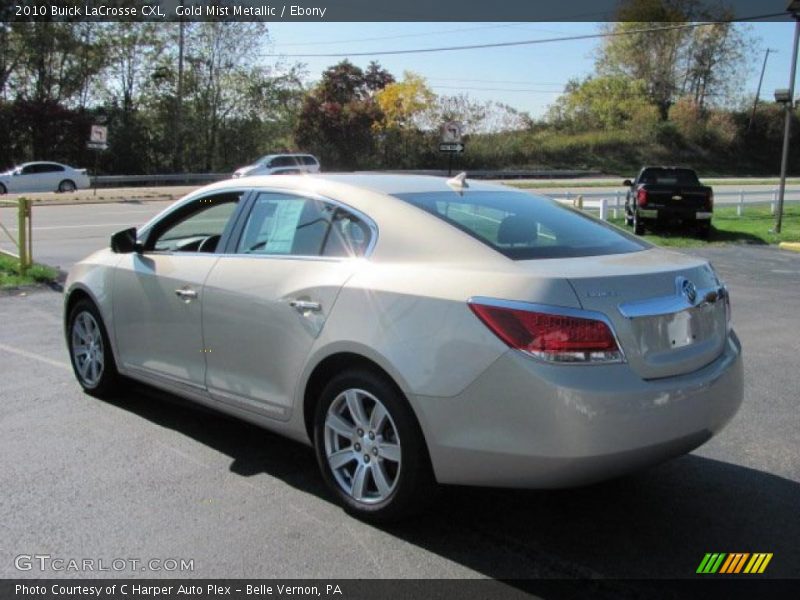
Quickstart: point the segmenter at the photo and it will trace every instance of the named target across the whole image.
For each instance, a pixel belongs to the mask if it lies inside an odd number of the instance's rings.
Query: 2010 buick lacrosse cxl
[[[67,280],[65,300],[66,338],[76,377],[88,394],[113,395],[123,376],[139,380],[314,446],[324,480],[346,508],[364,518],[396,518],[422,506],[438,483],[543,488],[574,486],[609,478],[692,451],[725,426],[743,401],[741,346],[732,328],[728,291],[706,260],[656,248],[622,230],[543,197],[463,178],[355,174],[241,178],[207,186],[178,201],[141,228],[115,233],[110,246],[75,265]]]

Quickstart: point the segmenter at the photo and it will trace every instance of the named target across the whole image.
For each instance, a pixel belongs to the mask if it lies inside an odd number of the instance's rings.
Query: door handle
[[[186,288],[175,289],[175,294],[180,298],[188,302],[198,297],[198,293],[194,290]]]
[[[322,308],[320,303],[312,301],[300,300],[290,300],[289,305],[297,310],[302,313],[310,311],[311,312],[319,312]]]

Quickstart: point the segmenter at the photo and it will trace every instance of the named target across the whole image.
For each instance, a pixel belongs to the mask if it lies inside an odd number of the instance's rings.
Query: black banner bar
[[[626,0],[573,0],[569,2],[550,0],[524,0],[497,2],[484,0],[249,0],[4,0],[5,7],[0,8],[0,20],[10,22],[21,21],[179,21],[350,22],[475,22],[594,22],[636,20],[635,11],[620,12],[620,7],[626,4]],[[668,21],[763,20],[790,20],[787,0],[697,0],[684,16],[671,12]]]

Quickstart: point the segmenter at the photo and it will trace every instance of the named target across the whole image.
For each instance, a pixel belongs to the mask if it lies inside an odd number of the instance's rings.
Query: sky
[[[499,101],[540,118],[563,89],[565,83],[572,78],[582,78],[592,73],[596,54],[602,40],[588,39],[526,46],[387,56],[350,56],[350,61],[365,68],[371,60],[377,60],[399,79],[406,69],[422,75],[437,94],[467,93],[474,99]],[[305,54],[385,51],[514,41],[598,33],[599,23],[556,23],[550,22],[518,23],[294,23],[270,23],[271,53],[284,56],[287,62],[304,62],[307,66],[309,82],[318,80],[323,70],[346,57],[300,57]],[[760,99],[771,102],[774,89],[788,87],[794,24],[785,23],[754,23],[747,26],[758,43],[759,51],[741,88],[747,95],[755,94],[765,51],[768,47],[779,52],[770,53]]]

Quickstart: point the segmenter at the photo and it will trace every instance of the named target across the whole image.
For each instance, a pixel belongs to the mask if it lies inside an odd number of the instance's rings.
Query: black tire
[[[348,513],[365,520],[375,522],[386,522],[410,516],[425,508],[434,497],[437,487],[433,474],[427,449],[421,429],[407,401],[394,385],[383,376],[366,369],[355,369],[342,372],[333,378],[325,387],[316,406],[314,422],[314,442],[318,464],[326,483]],[[341,404],[344,392],[356,390],[366,392],[365,404],[370,402],[369,395],[379,400],[388,413],[392,428],[396,429],[400,458],[394,477],[393,490],[383,499],[368,501],[357,500],[336,478],[344,479],[349,467],[341,466],[335,476],[327,456],[326,445],[332,434],[330,429],[326,430],[326,419],[334,402]],[[347,463],[353,469],[352,480],[355,489],[355,471],[368,465],[361,460],[360,453],[365,452],[364,460],[369,462],[365,431],[363,437],[364,447],[359,449],[356,442],[343,449],[351,452],[356,447],[358,457]],[[376,457],[369,469],[382,469],[383,474],[391,464],[378,456],[378,450],[373,448]],[[376,495],[380,497],[377,481],[369,470],[370,475],[363,475],[363,481],[371,481]],[[356,419],[351,419],[353,431],[358,429]],[[376,405],[372,404],[370,419]],[[347,441],[347,436],[339,435],[341,439]],[[370,487],[365,483],[364,491]]]
[[[645,227],[643,221],[639,217],[637,211],[634,211],[632,219],[633,230],[636,235],[644,235],[645,231]]]
[[[7,192],[7,188],[1,182],[0,184],[0,195],[5,195]]]
[[[77,188],[76,184],[71,180],[62,180],[59,184],[58,188],[58,192],[63,193],[72,192],[76,192]]]
[[[704,223],[698,226],[698,235],[701,239],[705,240],[709,240],[711,238],[712,228],[710,223]]]
[[[66,336],[70,359],[76,378],[84,391],[94,396],[102,398],[109,396],[118,390],[120,377],[117,370],[106,329],[99,311],[93,302],[85,298],[75,303],[69,314]],[[88,377],[81,367],[86,365],[76,355],[76,344],[80,341],[81,335],[76,329],[76,323],[80,317],[83,320],[84,314],[92,318],[99,331],[99,340],[101,340],[101,347],[94,346],[96,353],[102,353],[102,365],[98,377],[94,377],[91,371]]]

